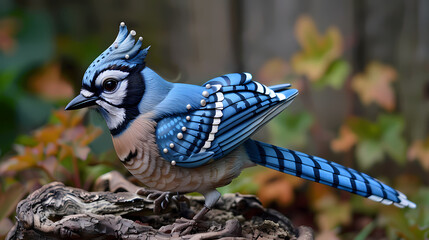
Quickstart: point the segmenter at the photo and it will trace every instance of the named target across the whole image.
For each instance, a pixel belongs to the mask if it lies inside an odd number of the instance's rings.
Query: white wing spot
[[[264,94],[264,87],[262,86],[263,85],[258,82],[255,82],[255,83],[257,86],[257,92]]]
[[[377,202],[381,202],[383,199],[383,198],[373,195],[372,195],[368,197],[370,199]]]
[[[222,92],[217,92],[216,95],[217,99],[215,103],[216,108],[215,113],[215,115],[213,119],[212,127],[207,140],[206,141],[200,152],[205,152],[206,150],[207,149],[211,147],[211,142],[215,139],[215,135],[218,131],[218,125],[220,124],[221,120],[220,118],[224,115],[222,111],[224,106],[223,105],[222,101],[224,100],[224,96]],[[212,85],[215,87],[219,90],[221,86],[222,85]],[[217,87],[220,86],[219,88]]]
[[[251,80],[252,79],[252,75],[251,74],[246,72],[247,73],[243,73],[246,75],[246,81]]]
[[[285,95],[281,93],[276,93],[276,94],[280,101],[282,101],[286,99]]]

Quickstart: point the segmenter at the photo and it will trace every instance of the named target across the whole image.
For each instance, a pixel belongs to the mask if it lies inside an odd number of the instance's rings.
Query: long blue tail
[[[337,188],[366,197],[372,200],[388,205],[392,204],[401,208],[406,207],[415,208],[416,204],[408,200],[404,194],[365,174],[330,161],[303,153],[283,148],[250,139],[244,143],[249,159],[257,164],[282,172],[313,181]]]

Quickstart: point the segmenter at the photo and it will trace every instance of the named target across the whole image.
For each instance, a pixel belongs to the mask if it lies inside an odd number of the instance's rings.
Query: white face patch
[[[115,79],[119,81],[126,78],[129,74],[130,73],[118,70],[107,70],[102,72],[97,76],[97,77],[95,81],[95,85],[99,86],[103,86],[102,85],[105,79],[111,78]]]
[[[126,96],[128,83],[128,80],[124,80],[120,82],[119,82],[116,90],[112,92],[102,92],[101,97],[106,101],[114,105],[118,105],[122,104]]]
[[[105,116],[105,118],[107,125],[110,130],[114,129],[121,125],[125,120],[125,109],[116,107],[109,104],[101,100],[97,100],[96,103],[106,111],[108,116]]]
[[[81,89],[80,94],[85,97],[88,98],[93,96],[95,94],[85,89]]]

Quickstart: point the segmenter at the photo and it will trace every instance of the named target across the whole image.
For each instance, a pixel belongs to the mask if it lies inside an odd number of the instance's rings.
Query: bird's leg
[[[154,190],[150,190],[142,188],[136,191],[136,193],[140,195],[147,196],[147,198],[154,201],[154,211],[157,215],[158,214],[164,209],[166,209],[169,203],[174,202],[180,209],[180,202],[187,202],[189,206],[189,201],[185,196],[178,193],[169,192],[165,192]]]
[[[181,218],[176,220],[173,224],[161,227],[158,231],[165,232],[169,232],[173,233],[176,232],[180,232],[180,235],[185,235],[189,233],[190,233],[193,228],[194,227],[202,223],[202,219],[207,212],[213,207],[220,197],[222,195],[216,190],[214,190],[203,194],[205,198],[205,204],[203,208],[191,219]]]

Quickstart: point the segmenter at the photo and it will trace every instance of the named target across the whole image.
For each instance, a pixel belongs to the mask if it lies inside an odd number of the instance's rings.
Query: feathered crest
[[[95,73],[103,69],[109,65],[120,65],[127,66],[131,68],[139,64],[144,64],[144,61],[150,47],[150,46],[141,50],[142,42],[143,38],[140,36],[136,42],[135,37],[136,33],[133,29],[129,32],[124,22],[120,22],[119,32],[115,40],[109,48],[108,48],[91,63],[84,75],[83,84],[89,86],[91,85],[90,81],[91,82]]]

